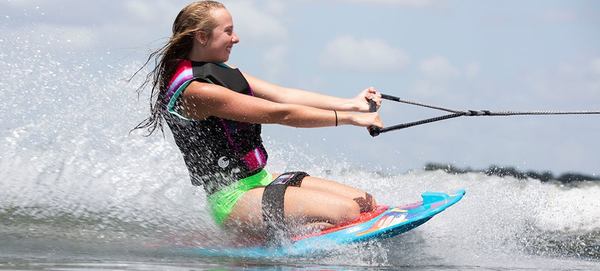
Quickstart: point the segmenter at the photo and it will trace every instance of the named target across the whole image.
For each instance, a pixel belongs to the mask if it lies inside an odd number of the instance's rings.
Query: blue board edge
[[[287,247],[258,247],[236,248],[207,248],[199,247],[178,249],[178,251],[185,254],[209,257],[246,258],[270,258],[293,257],[300,257],[313,255],[345,245],[386,238],[393,237],[413,229],[428,221],[434,216],[461,200],[466,193],[465,189],[461,189],[449,194],[438,192],[425,192],[421,194],[422,200],[422,206],[417,207],[427,209],[427,211],[406,221],[397,225],[393,228],[370,234],[365,234],[361,238],[347,239],[332,239],[327,242],[327,240],[311,239],[300,240]],[[366,222],[361,224],[365,227],[370,227],[389,213],[392,207],[385,212]],[[442,205],[429,209],[430,205],[444,201]],[[333,233],[341,234],[342,231]]]

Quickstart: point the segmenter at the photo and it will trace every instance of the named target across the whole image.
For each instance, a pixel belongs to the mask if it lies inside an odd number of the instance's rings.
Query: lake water
[[[580,182],[567,186],[530,179],[520,180],[475,173],[455,175],[440,171],[416,171],[404,172],[358,168],[340,158],[312,158],[310,151],[266,138],[266,143],[271,153],[270,171],[278,171],[303,169],[314,175],[333,179],[368,190],[382,203],[392,205],[419,201],[421,191],[451,192],[464,187],[468,193],[462,201],[415,230],[379,243],[346,247],[331,254],[305,258],[252,260],[212,258],[178,253],[177,248],[185,244],[208,247],[228,242],[229,238],[214,225],[206,209],[203,189],[191,186],[183,161],[169,134],[147,138],[129,131],[147,112],[144,96],[137,104],[133,89],[140,83],[124,81],[140,64],[113,66],[104,62],[94,62],[78,56],[60,60],[52,57],[52,52],[37,50],[29,41],[11,37],[0,40],[0,70],[5,75],[1,82],[0,121],[0,269],[5,270],[293,270],[361,270],[365,269],[398,270],[600,270],[600,185],[596,182]],[[19,50],[12,50],[9,41],[19,45]]]

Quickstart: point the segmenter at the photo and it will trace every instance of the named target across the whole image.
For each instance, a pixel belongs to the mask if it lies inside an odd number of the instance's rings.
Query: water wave
[[[145,102],[139,102],[134,90],[139,83],[139,78],[132,82],[125,81],[140,64],[114,65],[78,56],[76,63],[66,63],[43,54],[36,44],[27,44],[28,48],[0,55],[0,70],[7,80],[0,81],[4,99],[0,99],[0,112],[3,117],[0,127],[0,249],[5,254],[62,246],[66,252],[104,250],[112,253],[128,251],[133,247],[147,254],[158,248],[191,243],[200,246],[218,245],[228,240],[228,236],[215,226],[206,210],[205,195],[201,188],[191,186],[184,163],[169,134],[146,138],[137,133],[129,134],[129,130],[146,116]],[[547,257],[569,257],[600,260],[600,200],[600,186],[597,182],[582,181],[566,186],[558,182],[543,182],[536,179],[492,176],[479,172],[448,173],[442,170],[428,171],[397,172],[392,169],[377,170],[367,169],[331,157],[314,157],[307,149],[295,147],[266,137],[266,144],[271,152],[271,171],[280,171],[302,168],[314,175],[337,180],[370,191],[382,203],[391,205],[419,201],[419,194],[424,191],[452,191],[463,187],[468,193],[461,202],[414,231],[382,243],[352,247],[353,253],[340,252],[336,257],[320,259],[321,263],[337,265],[344,263],[360,266],[405,266],[424,262],[454,266],[477,266],[484,258],[504,267],[505,259],[526,258],[532,255]],[[13,47],[6,38],[0,45],[1,52],[9,52]]]

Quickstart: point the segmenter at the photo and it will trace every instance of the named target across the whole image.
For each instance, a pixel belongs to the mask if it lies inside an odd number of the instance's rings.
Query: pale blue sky
[[[223,1],[232,12],[241,43],[235,47],[230,62],[246,72],[283,85],[316,90],[333,95],[352,97],[365,87],[373,86],[386,93],[413,100],[461,109],[520,110],[600,110],[600,1],[468,1],[402,0],[258,1]],[[580,117],[529,117],[458,119],[385,134],[373,139],[362,129],[351,127],[316,129],[300,129],[281,127],[265,127],[265,137],[284,151],[286,142],[307,147],[303,152],[316,156],[348,161],[370,167],[396,167],[400,171],[420,168],[427,162],[449,162],[460,166],[485,167],[491,164],[512,165],[525,169],[600,173],[600,115]],[[149,50],[158,47],[169,32],[173,17],[189,1],[148,0],[98,1],[55,0],[51,1],[18,0],[1,0],[0,4],[3,57],[5,63],[19,57],[10,48],[16,51],[39,50],[55,59],[64,59],[67,66],[75,55],[86,54],[85,63],[110,73],[114,67],[142,62]],[[387,102],[381,110],[384,123],[391,125],[437,114],[437,112]],[[2,88],[10,88],[14,84],[4,83]]]

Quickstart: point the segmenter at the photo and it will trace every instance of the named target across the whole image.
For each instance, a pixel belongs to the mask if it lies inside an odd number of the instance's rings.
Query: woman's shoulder
[[[219,65],[233,69],[238,69],[238,67],[230,63],[224,62],[223,63],[219,63]]]

